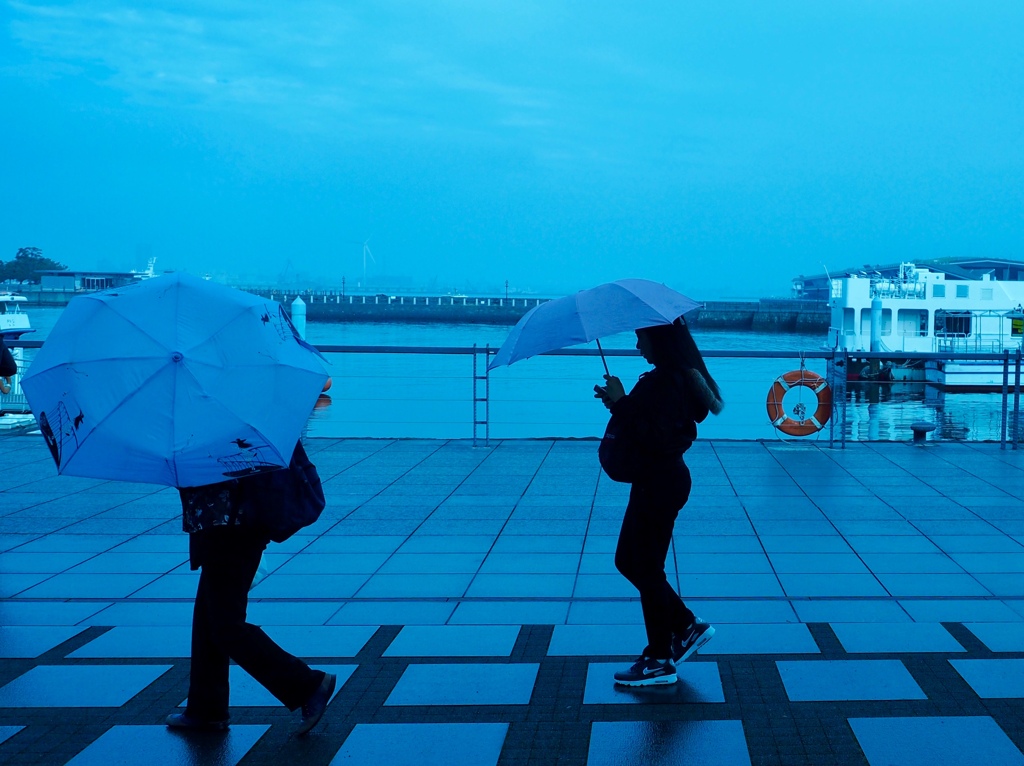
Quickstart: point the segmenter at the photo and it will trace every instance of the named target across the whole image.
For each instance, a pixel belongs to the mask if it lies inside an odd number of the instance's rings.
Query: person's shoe
[[[302,707],[302,719],[294,734],[300,736],[306,735],[320,721],[333,694],[336,687],[336,675],[325,672],[325,676],[320,685]]]
[[[650,685],[671,684],[677,681],[676,668],[670,659],[661,660],[642,656],[627,670],[614,673],[615,684],[630,686],[643,686]]]
[[[715,633],[714,627],[695,617],[695,622],[690,626],[685,636],[673,635],[672,644],[672,658],[675,663],[683,662],[695,653],[713,637]]]
[[[201,732],[210,732],[227,731],[229,723],[227,719],[219,720],[207,720],[193,717],[185,713],[167,715],[165,723],[168,728]]]

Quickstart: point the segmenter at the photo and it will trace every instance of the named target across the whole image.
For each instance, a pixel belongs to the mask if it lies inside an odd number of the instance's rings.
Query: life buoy
[[[322,389],[322,394],[327,392],[331,388],[332,384],[332,378],[328,377]]]
[[[10,377],[2,376],[4,377],[0,377],[0,394],[6,395],[9,394],[12,388],[12,381]]]
[[[832,408],[832,392],[826,380],[818,375],[805,369],[787,372],[775,380],[768,394],[766,404],[769,418],[773,426],[784,433],[793,436],[802,436],[818,433],[830,419]],[[807,415],[807,408],[801,401],[794,409],[795,418],[786,413],[782,403],[785,394],[794,387],[804,387],[810,389],[816,396],[817,406],[813,414]]]

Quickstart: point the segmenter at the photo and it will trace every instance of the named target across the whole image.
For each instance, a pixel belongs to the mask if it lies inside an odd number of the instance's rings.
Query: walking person
[[[166,723],[170,728],[201,731],[227,730],[229,715],[229,660],[233,660],[291,710],[302,709],[302,719],[295,733],[304,736],[319,722],[336,688],[336,675],[313,669],[278,646],[261,628],[246,621],[248,594],[270,536],[251,517],[255,516],[253,500],[266,492],[266,474],[259,474],[211,485],[179,489],[183,512],[183,528],[189,535],[190,567],[202,570],[195,600],[192,630],[190,684],[185,712],[168,716]],[[300,441],[287,471],[295,468],[297,460],[311,467]]]
[[[675,664],[689,658],[714,635],[714,627],[696,618],[667,581],[665,563],[677,515],[688,500],[692,478],[682,456],[697,437],[697,425],[711,413],[718,414],[723,406],[721,395],[682,317],[671,324],[637,329],[637,350],[654,369],[643,374],[628,395],[618,377],[605,374],[606,386],[594,386],[595,394],[613,414],[601,450],[613,431],[622,461],[632,463],[625,475],[631,486],[615,555],[615,566],[639,591],[648,643],[636,662],[629,669],[615,673],[615,683],[632,686],[674,683],[677,679]]]

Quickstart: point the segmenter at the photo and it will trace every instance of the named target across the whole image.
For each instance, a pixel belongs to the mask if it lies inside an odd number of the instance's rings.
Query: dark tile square
[[[927,698],[900,660],[816,660],[812,661],[777,661],[776,664],[790,700],[795,702],[814,701],[886,700],[925,699]]]
[[[167,665],[66,665],[62,666],[37,666],[0,688],[0,707],[120,707],[172,667]]]
[[[332,761],[331,765],[374,766],[451,766],[453,762],[453,748],[457,749],[459,766],[497,766],[509,724],[501,723],[412,723],[408,724],[357,724]]]
[[[536,663],[511,664],[412,664],[408,666],[385,703],[389,706],[406,705],[525,705],[529,703],[539,667]]]
[[[183,764],[208,764],[212,766],[233,766],[241,760],[270,727],[266,725],[233,725],[227,732],[198,736],[188,736],[160,726],[115,726],[104,733],[69,762],[67,766],[111,766],[115,764],[139,763],[142,753],[147,766],[179,766]]]
[[[699,764],[703,766],[749,766],[750,759],[741,722],[736,720],[693,720],[683,721],[595,722],[592,727],[587,766],[652,766],[656,764]]]
[[[970,752],[969,758],[973,763],[1006,766],[1023,766],[1024,757],[993,719],[987,716],[971,717],[905,717],[883,718],[850,718],[849,722],[870,766],[963,766],[966,750]]]

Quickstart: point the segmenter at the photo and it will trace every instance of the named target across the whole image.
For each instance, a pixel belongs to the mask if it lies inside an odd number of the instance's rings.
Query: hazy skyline
[[[461,1],[256,4],[224,0],[129,5],[99,0],[71,0],[57,4],[7,1],[0,6],[4,173],[0,259],[9,260],[20,246],[35,246],[73,268],[144,269],[147,251],[159,266],[241,278],[301,275],[353,289],[363,274],[363,242],[369,237],[371,278],[403,276],[445,290],[510,284],[511,288],[567,292],[625,276],[656,279],[698,298],[788,296],[792,277],[855,265],[948,256],[1024,257],[1024,4],[1017,2],[760,2],[651,3],[638,8],[599,2]]]

